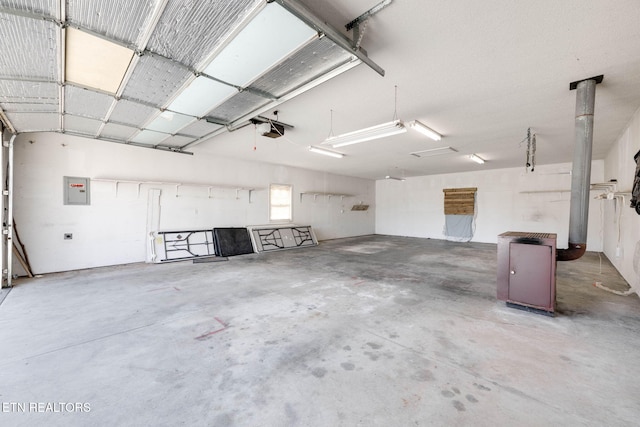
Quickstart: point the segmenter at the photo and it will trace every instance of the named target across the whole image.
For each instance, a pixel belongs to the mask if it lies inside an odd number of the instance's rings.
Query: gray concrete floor
[[[496,246],[399,237],[371,236],[324,242],[312,248],[230,258],[228,262],[204,263],[181,262],[161,265],[137,264],[47,275],[41,278],[20,280],[0,305],[0,425],[99,426],[387,426],[440,425],[445,426],[638,425],[640,421],[640,377],[638,370],[640,339],[640,298],[616,296],[593,287],[594,280],[622,290],[627,286],[605,258],[589,252],[582,260],[558,264],[558,315],[553,318],[508,308],[495,299]],[[59,403],[86,404],[79,408]]]

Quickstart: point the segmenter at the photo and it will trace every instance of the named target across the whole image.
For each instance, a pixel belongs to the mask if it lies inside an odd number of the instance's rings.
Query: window
[[[292,186],[288,185],[271,184],[269,194],[270,207],[269,216],[269,221],[292,221]]]

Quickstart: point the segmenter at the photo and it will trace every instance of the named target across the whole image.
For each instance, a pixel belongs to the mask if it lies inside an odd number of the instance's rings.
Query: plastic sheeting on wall
[[[475,227],[473,215],[445,215],[445,222],[444,233],[447,239],[448,240],[462,242],[467,242],[471,240],[473,236]]]

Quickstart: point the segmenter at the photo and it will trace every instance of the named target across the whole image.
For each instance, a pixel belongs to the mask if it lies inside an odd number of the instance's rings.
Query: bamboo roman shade
[[[444,195],[444,211],[445,215],[474,215],[475,201],[475,195],[477,191],[477,188],[452,188],[448,189],[443,189]]]

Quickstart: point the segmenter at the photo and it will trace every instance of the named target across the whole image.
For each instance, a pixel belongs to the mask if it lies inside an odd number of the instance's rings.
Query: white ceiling
[[[279,120],[295,127],[286,131],[284,137],[273,139],[257,135],[252,125],[216,136],[186,149],[196,154],[205,152],[219,156],[282,164],[378,180],[386,175],[409,176],[523,166],[527,155],[522,141],[530,127],[537,137],[537,165],[571,161],[574,123],[575,91],[569,91],[569,83],[602,74],[605,81],[597,86],[593,156],[602,159],[640,104],[640,3],[636,0],[540,0],[533,2],[459,0],[455,1],[397,0],[369,19],[361,44],[371,58],[387,72],[384,77],[362,64],[277,107]],[[347,157],[337,159],[310,153],[306,147],[320,144],[332,130],[335,135],[393,120],[396,85],[398,118],[407,121],[418,120],[443,134],[443,140],[435,142],[413,132],[339,148]],[[346,35],[345,24],[377,4],[381,0],[301,0],[319,17]],[[416,158],[408,153],[443,146],[453,146],[459,153],[427,158]],[[170,38],[160,43],[153,34],[150,44],[163,47],[162,54],[181,53],[181,46],[171,48]],[[106,37],[118,40],[133,39],[116,25]],[[114,134],[130,134],[118,121],[104,125]],[[2,8],[21,9],[15,5],[32,1],[0,0]],[[479,166],[465,156],[474,152],[488,161]],[[179,135],[172,138],[177,147],[190,140]],[[72,101],[78,92],[67,86],[67,96]],[[171,73],[150,62],[151,71]],[[150,15],[155,1],[144,1]],[[153,98],[154,94],[135,94],[140,99]],[[85,120],[85,126],[99,126],[99,122]],[[49,83],[41,83],[43,89],[53,93]],[[8,52],[11,58],[25,52]],[[262,116],[276,118],[269,111]]]
[[[453,1],[397,0],[370,19],[362,43],[371,58],[387,72],[383,78],[363,64],[280,106],[279,119],[296,127],[277,140],[255,135],[251,127],[217,137],[196,147],[192,151],[285,164],[354,176],[378,179],[388,175],[409,176],[525,166],[526,144],[520,144],[530,126],[537,139],[536,164],[571,162],[574,137],[575,91],[568,90],[571,82],[603,74],[605,80],[597,86],[593,154],[595,159],[603,158],[640,104],[640,3],[636,0],[540,0],[533,2],[516,2],[507,0]],[[437,143],[413,132],[340,148],[347,156],[340,160],[306,152],[306,146],[321,143],[331,131],[330,115],[333,109],[333,133],[338,134],[390,121],[394,114],[394,88],[397,84],[397,116],[406,121],[417,119],[443,134],[443,139]],[[329,0],[321,2],[304,0],[308,7],[335,27],[344,31],[345,24],[379,2],[375,0]],[[407,153],[442,146],[454,146],[460,153],[428,158],[417,158]],[[476,153],[488,161],[483,165],[472,162],[464,155]]]

